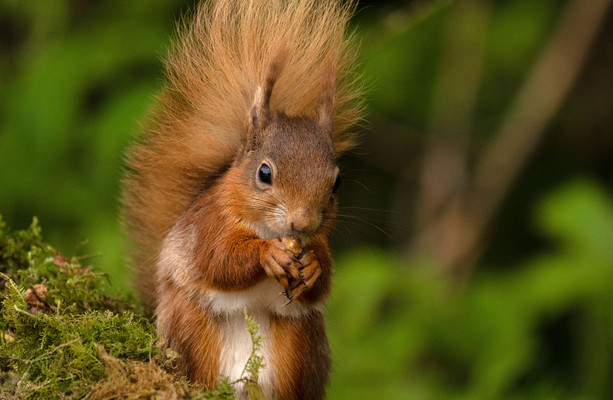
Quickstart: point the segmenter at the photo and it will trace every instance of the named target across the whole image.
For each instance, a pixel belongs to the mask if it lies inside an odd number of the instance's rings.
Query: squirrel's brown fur
[[[128,155],[129,172],[124,183],[124,221],[134,244],[132,260],[142,301],[155,314],[158,329],[181,356],[178,367],[187,377],[208,387],[216,385],[221,375],[238,382],[252,348],[242,315],[245,308],[260,325],[264,366],[258,378],[264,394],[281,400],[323,399],[330,365],[322,308],[330,288],[332,269],[329,240],[336,216],[336,191],[341,183],[335,157],[353,144],[353,137],[345,131],[360,115],[359,91],[352,69],[355,54],[346,35],[346,25],[355,7],[353,0],[343,3],[327,0],[214,0],[199,6],[190,22],[183,24],[167,62],[167,83],[143,137]],[[237,383],[238,398],[247,398],[246,389]],[[292,251],[284,242],[296,243]]]
[[[351,147],[354,137],[345,131],[360,117],[359,91],[353,71],[355,52],[346,33],[346,25],[355,7],[354,1],[340,2],[325,0],[256,0],[240,1],[218,0],[201,4],[190,20],[180,26],[178,37],[166,61],[167,81],[159,102],[140,142],[132,148],[127,160],[129,171],[124,183],[124,222],[134,245],[131,251],[131,260],[140,296],[147,309],[152,310],[156,307],[155,265],[163,240],[194,198],[228,168],[245,142],[248,129],[248,113],[253,103],[254,94],[268,72],[267,67],[280,51],[285,54],[270,100],[270,109],[282,111],[289,116],[316,117],[322,86],[330,82],[334,110],[332,140],[337,154]]]

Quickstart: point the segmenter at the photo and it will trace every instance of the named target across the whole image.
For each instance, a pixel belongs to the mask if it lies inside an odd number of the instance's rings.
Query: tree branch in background
[[[452,199],[465,187],[468,175],[468,157],[472,127],[473,114],[482,71],[486,37],[491,6],[489,1],[469,0],[453,4],[446,35],[447,39],[435,85],[433,100],[430,130],[426,139],[416,211],[418,224],[418,232],[427,231],[431,227],[438,227],[436,223],[443,213],[446,213]],[[447,251],[453,248],[458,231],[458,227],[448,221],[442,230],[423,238],[421,246],[427,248],[441,247]]]
[[[561,105],[576,79],[587,57],[588,51],[605,16],[610,0],[572,0],[566,4],[558,24],[548,44],[521,88],[515,101],[502,123],[500,129],[486,148],[475,166],[472,177],[463,190],[455,193],[440,207],[440,211],[423,226],[415,241],[410,247],[410,252],[436,257],[448,274],[467,278],[481,253],[484,243],[484,233],[497,213],[521,172],[545,135],[547,125]],[[465,141],[466,134],[456,127],[451,130],[461,134],[460,142]],[[438,179],[427,175],[429,161],[426,157],[424,177]],[[474,97],[474,88],[470,88],[469,94],[465,96],[467,101]],[[457,179],[456,172],[441,169]],[[464,151],[461,145],[456,152]]]

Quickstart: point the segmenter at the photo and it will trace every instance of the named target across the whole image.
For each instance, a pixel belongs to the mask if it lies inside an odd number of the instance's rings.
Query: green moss
[[[81,398],[89,392],[93,384],[106,377],[106,365],[99,357],[95,344],[102,346],[113,357],[142,361],[150,361],[161,355],[161,348],[155,345],[157,339],[154,326],[145,318],[134,313],[136,307],[125,300],[112,298],[105,295],[101,287],[101,279],[105,276],[91,267],[83,267],[78,257],[66,258],[42,240],[41,230],[35,218],[30,227],[24,231],[10,232],[0,219],[0,325],[2,332],[0,339],[0,359],[6,367],[3,389],[8,392],[11,388],[16,398],[40,399],[54,397]],[[16,382],[12,377],[16,375],[20,378]]]
[[[43,399],[54,398],[77,399],[88,397],[92,399],[109,399],[128,396],[139,398],[154,395],[185,399],[233,399],[235,394],[231,383],[225,381],[215,390],[207,392],[172,374],[174,352],[165,350],[153,324],[143,316],[130,300],[106,296],[102,286],[104,275],[90,266],[84,267],[80,258],[63,256],[42,240],[41,231],[35,218],[27,230],[9,232],[0,216],[0,398],[27,399]],[[257,354],[261,340],[257,334],[257,327],[252,320],[248,320],[250,332],[254,341],[254,351],[247,366],[244,380],[250,391],[258,391],[257,373],[263,362]]]

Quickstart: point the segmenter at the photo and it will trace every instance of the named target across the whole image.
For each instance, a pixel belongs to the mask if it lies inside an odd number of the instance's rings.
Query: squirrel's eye
[[[332,191],[333,194],[335,194],[338,190],[341,184],[341,179],[340,175],[338,175],[335,181]]]
[[[259,169],[258,173],[258,177],[259,181],[263,183],[268,185],[272,185],[272,172],[270,168],[267,164],[262,164]]]

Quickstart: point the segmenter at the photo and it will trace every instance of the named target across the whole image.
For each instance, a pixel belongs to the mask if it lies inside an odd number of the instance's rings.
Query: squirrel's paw
[[[268,246],[264,248],[260,255],[260,263],[268,276],[275,279],[287,290],[296,284],[300,279],[300,270],[302,266],[286,248],[278,240],[268,240]]]
[[[303,292],[312,288],[319,277],[323,273],[319,262],[316,256],[312,250],[309,251],[304,252],[298,260],[300,265],[299,274],[299,279],[290,289],[286,290],[286,294],[290,302],[301,295]]]

